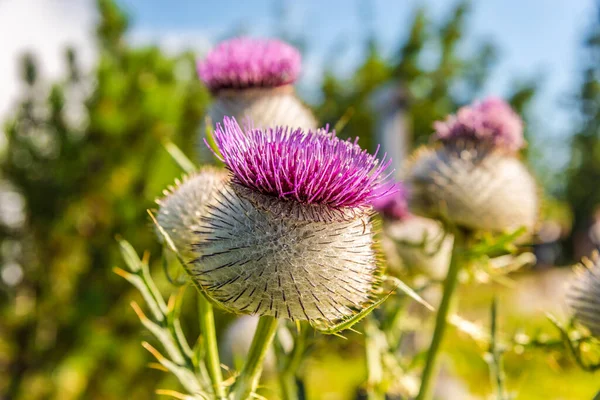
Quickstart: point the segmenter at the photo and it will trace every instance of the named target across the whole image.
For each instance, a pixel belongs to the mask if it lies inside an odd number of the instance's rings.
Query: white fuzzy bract
[[[416,152],[407,169],[405,180],[410,192],[410,207],[413,212],[427,217],[446,219],[456,225],[470,229],[497,232],[513,231],[524,226],[529,233],[534,229],[538,212],[538,199],[536,182],[525,166],[515,157],[474,144],[465,143],[463,147],[455,147],[423,148]]]
[[[211,208],[198,231],[195,259],[189,267],[192,277],[213,300],[232,312],[248,314],[266,315],[297,320],[332,322],[354,314],[372,300],[376,267],[370,208],[348,211],[340,210],[330,211],[329,207],[282,200],[258,193],[236,184],[229,184],[223,191],[216,206]]]
[[[175,185],[164,192],[165,197],[156,201],[159,206],[157,216],[157,222],[169,236],[184,260],[189,261],[192,257],[192,244],[196,242],[195,233],[201,222],[202,217],[206,214],[208,205],[215,200],[215,196],[227,180],[227,173],[223,170],[206,167],[180,181],[176,181]],[[160,240],[163,236],[158,234]]]
[[[218,94],[210,108],[209,114],[213,122],[222,122],[225,117],[233,117],[242,124],[249,118],[255,128],[266,128],[278,126],[288,126],[293,129],[300,128],[304,130],[313,130],[317,128],[317,122],[311,112],[296,96],[292,87],[281,87],[283,88],[263,89],[229,90]]]

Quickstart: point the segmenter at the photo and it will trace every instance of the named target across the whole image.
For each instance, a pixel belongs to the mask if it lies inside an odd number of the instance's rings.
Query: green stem
[[[281,344],[276,341],[275,352],[278,359],[279,371],[278,375],[282,399],[283,400],[298,400],[298,386],[296,382],[297,371],[298,371],[304,353],[308,330],[307,328],[300,324],[300,329],[295,339],[293,348],[287,359]]]
[[[457,286],[459,273],[461,266],[460,258],[463,247],[464,238],[458,230],[454,231],[454,245],[451,260],[443,288],[443,295],[436,317],[436,322],[432,340],[427,356],[426,363],[423,372],[420,390],[416,400],[431,400],[436,377],[438,373],[438,362],[441,346],[446,330],[448,319],[453,301],[455,290]]]
[[[298,393],[298,389],[295,378],[294,374],[284,372],[279,375],[279,380],[281,395],[282,400],[299,400]]]
[[[213,311],[213,307],[202,293],[198,292],[199,321],[200,325],[201,333],[204,337],[206,349],[206,360],[208,371],[216,398],[223,399],[226,397],[218,351]]]
[[[378,330],[371,318],[366,320],[365,329],[365,342],[366,354],[367,372],[368,376],[367,381],[367,394],[369,400],[385,400],[385,393],[381,393],[381,383],[383,379],[383,369],[381,359],[381,352],[379,343]]]
[[[255,391],[258,385],[262,371],[264,359],[277,331],[278,321],[275,317],[263,316],[260,319],[244,366],[232,390],[234,400],[245,400],[249,398],[251,394]]]
[[[491,308],[491,329],[489,355],[490,357],[489,364],[492,387],[495,387],[496,391],[497,400],[505,400],[506,396],[503,364],[502,355],[502,351],[499,347],[497,336],[497,299],[494,297]]]

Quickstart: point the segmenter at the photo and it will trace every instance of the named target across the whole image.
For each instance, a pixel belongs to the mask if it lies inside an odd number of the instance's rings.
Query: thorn
[[[121,268],[117,267],[113,267],[113,272],[118,275],[124,278],[124,279],[128,279],[131,275],[134,275],[126,271]]]
[[[171,294],[168,300],[167,306],[167,310],[169,314],[172,313],[175,307],[176,301],[176,296],[175,294]]]
[[[148,320],[147,316],[144,313],[139,305],[135,301],[131,301],[133,302],[130,302],[130,306],[131,306],[138,317],[142,322]]]
[[[166,358],[155,348],[147,342],[145,341],[142,342],[142,347],[143,347],[148,351],[160,362],[164,360],[166,361]]]
[[[162,364],[153,362],[149,363],[148,362],[148,367],[152,369],[159,370],[165,372],[169,372],[167,368],[165,368]]]
[[[188,399],[189,397],[181,393],[177,392],[173,390],[158,389],[154,392],[158,395],[169,396],[177,399],[184,400]]]
[[[146,265],[149,265],[149,262],[150,254],[148,250],[145,250],[142,257],[142,263]]]

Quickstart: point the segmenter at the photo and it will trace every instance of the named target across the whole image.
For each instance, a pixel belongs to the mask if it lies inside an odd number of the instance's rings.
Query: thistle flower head
[[[206,59],[198,64],[198,72],[200,77],[210,90],[214,92],[224,89],[269,88],[293,83],[299,75],[301,63],[301,56],[298,50],[292,46],[276,39],[260,39],[244,37],[227,40],[222,42],[207,55]]]
[[[516,153],[524,146],[523,131],[523,123],[521,119],[506,102],[498,98],[491,97],[482,101],[460,108],[456,114],[448,116],[445,121],[438,121],[433,124],[436,132],[436,138],[443,143],[450,143],[460,139],[473,140],[487,143],[493,147],[511,153]]]
[[[437,149],[426,147],[417,151],[409,163],[404,178],[411,194],[409,201],[411,212],[431,218],[445,219],[459,226],[470,229],[495,232],[512,231],[524,226],[531,233],[536,223],[538,207],[538,189],[535,181],[527,169],[517,158],[464,141],[464,147],[446,146]]]
[[[336,137],[334,133],[323,130],[305,133],[301,129],[293,130],[281,127],[266,129],[248,129],[244,132],[234,119],[225,118],[223,125],[218,124],[215,133],[215,140],[223,161],[232,173],[233,181],[262,194],[276,197],[282,200],[292,200],[305,204],[316,204],[328,206],[332,208],[355,207],[366,207],[373,201],[385,195],[393,189],[393,184],[386,184],[383,174],[390,162],[381,161],[358,146],[357,141],[343,140]]]
[[[178,250],[185,259],[189,259],[192,251],[192,245],[195,241],[194,232],[198,227],[202,217],[206,214],[208,206],[214,199],[227,180],[227,173],[223,170],[210,167],[204,167],[199,171],[185,178],[181,181],[177,180],[174,186],[164,191],[164,197],[156,201],[159,206],[157,217],[157,222],[169,236]],[[158,235],[161,240],[162,236]]]
[[[225,186],[196,231],[195,258],[190,264],[190,271],[196,283],[216,302],[232,312],[331,323],[352,315],[372,301],[378,280],[376,256],[374,248],[371,201],[394,189],[381,177],[387,165],[361,149],[356,143],[339,139],[327,131],[307,132],[282,128],[241,130],[235,119],[225,119],[223,126],[217,125],[215,140],[222,159],[231,173],[231,182]]]
[[[576,276],[571,284],[567,293],[567,301],[577,321],[588,329],[595,336],[600,337],[600,257],[595,252],[590,259],[585,258],[576,268]]]
[[[408,192],[405,186],[402,183],[398,182],[394,186],[394,190],[389,190],[384,195],[373,200],[372,203],[373,208],[380,213],[386,218],[392,220],[402,220],[411,214],[410,213],[408,207]]]

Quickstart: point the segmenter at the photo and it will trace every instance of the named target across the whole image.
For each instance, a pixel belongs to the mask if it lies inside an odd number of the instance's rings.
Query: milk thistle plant
[[[410,203],[411,210],[417,214],[441,220],[455,239],[450,263],[443,287],[443,295],[437,313],[435,329],[425,364],[418,399],[426,400],[431,398],[437,370],[439,352],[451,310],[460,270],[475,259],[502,250],[513,250],[512,242],[524,233],[531,234],[535,226],[538,206],[536,182],[516,154],[524,145],[522,121],[509,105],[499,99],[490,98],[458,110],[457,114],[435,124],[434,145],[417,150],[408,164],[405,175],[405,180],[411,194]],[[495,239],[478,242],[482,235],[496,235]]]

